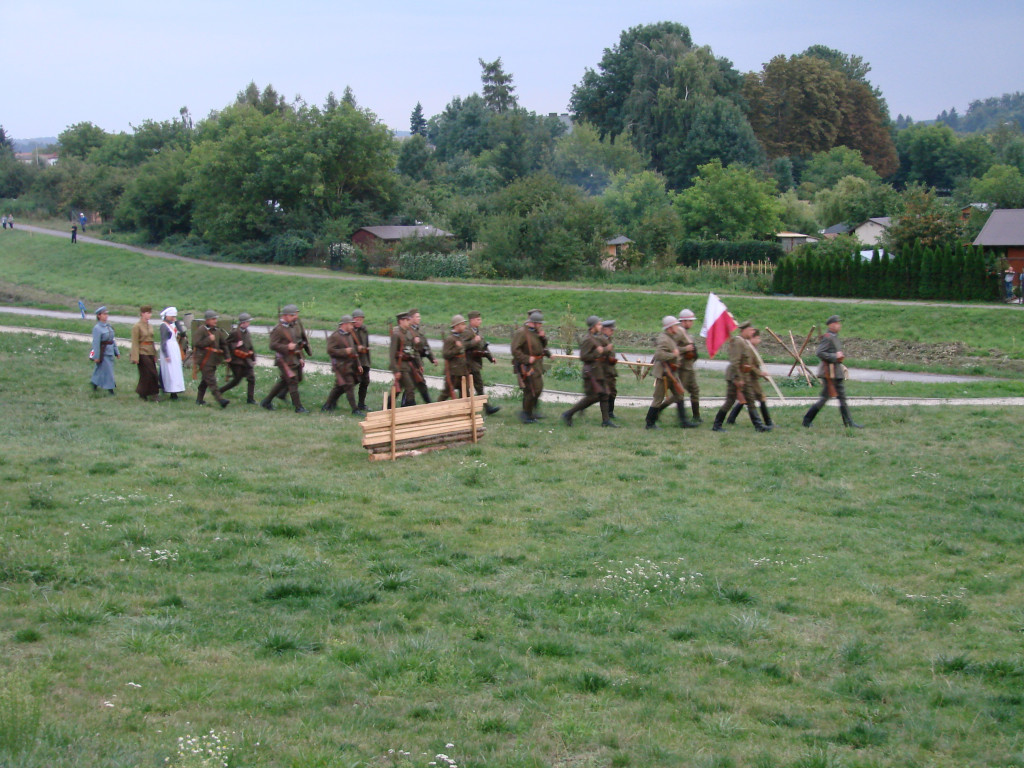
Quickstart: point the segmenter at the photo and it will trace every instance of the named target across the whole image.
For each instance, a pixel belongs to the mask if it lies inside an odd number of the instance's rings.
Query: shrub
[[[756,241],[682,240],[676,244],[677,263],[691,266],[706,261],[715,261],[731,263],[756,262],[768,261],[775,264],[784,254],[782,247],[776,242]]]
[[[396,276],[406,279],[417,280],[425,280],[433,278],[464,278],[470,275],[469,261],[467,253],[442,253],[438,252],[422,253],[403,252],[398,257],[395,270]]]

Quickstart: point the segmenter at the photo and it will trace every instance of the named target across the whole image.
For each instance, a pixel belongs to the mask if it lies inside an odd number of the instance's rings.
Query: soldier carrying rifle
[[[765,375],[757,366],[757,355],[750,341],[757,330],[749,320],[738,325],[738,332],[731,337],[728,344],[729,358],[729,365],[726,371],[727,386],[726,401],[717,413],[712,430],[718,432],[726,431],[723,424],[734,404],[738,403],[746,407],[752,423],[756,431],[761,432],[771,431],[771,427],[766,426],[755,409],[756,393],[753,384],[759,376]]]
[[[419,367],[417,346],[419,337],[411,330],[411,316],[407,311],[396,315],[398,326],[392,330],[389,355],[389,367],[394,377],[394,385],[402,391],[402,397],[400,403],[401,407],[415,405],[416,383],[413,375],[417,373],[422,380],[422,373]]]
[[[684,410],[685,391],[677,375],[681,366],[682,354],[678,343],[683,340],[680,321],[675,316],[664,316],[662,320],[663,332],[657,337],[655,351],[653,356],[654,366],[651,372],[655,379],[655,387],[652,402],[646,417],[646,429],[658,429],[657,421],[661,412],[672,404],[676,404],[681,427],[696,426],[686,418]]]
[[[283,307],[280,312],[280,321],[271,331],[269,339],[271,351],[275,353],[275,364],[278,368],[280,378],[268,394],[260,403],[264,409],[273,410],[272,400],[276,397],[283,397],[286,391],[290,396],[296,413],[309,413],[301,404],[298,387],[303,378],[303,368],[304,364],[303,349],[309,349],[309,343],[304,331],[298,321],[299,310],[296,305],[290,304]]]
[[[826,322],[828,330],[821,337],[815,353],[821,362],[815,375],[824,381],[822,393],[818,401],[813,404],[803,418],[803,427],[810,427],[816,415],[829,399],[834,397],[839,399],[841,415],[845,426],[855,428],[863,428],[860,424],[854,422],[849,412],[844,385],[847,373],[844,363],[845,357],[838,334],[841,328],[841,318],[837,315],[832,315]]]
[[[519,415],[520,421],[525,424],[536,423],[538,419],[536,408],[543,389],[543,358],[551,356],[543,326],[543,314],[538,310],[531,310],[526,323],[515,331],[512,337],[511,350],[513,357],[513,366],[517,376],[518,383],[523,392],[523,407]]]
[[[609,341],[602,331],[602,322],[600,317],[595,315],[587,318],[589,332],[580,340],[579,355],[583,364],[584,396],[571,408],[560,416],[567,426],[572,426],[573,416],[595,403],[599,403],[602,416],[602,427],[618,427],[610,418],[608,410],[608,392],[605,380],[605,358],[608,352]]]
[[[485,392],[482,371],[484,358],[488,360],[493,364],[495,359],[489,350],[489,344],[480,334],[479,330],[482,324],[482,317],[480,311],[469,311],[468,316],[468,327],[464,335],[468,366],[473,379],[474,392],[478,396],[483,396]],[[486,403],[485,411],[489,416],[499,411],[500,407]]]

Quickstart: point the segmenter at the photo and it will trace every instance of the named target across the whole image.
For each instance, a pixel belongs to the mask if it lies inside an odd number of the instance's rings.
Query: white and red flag
[[[713,293],[709,293],[700,335],[706,339],[706,345],[709,356],[713,357],[737,327],[737,323],[723,302]]]

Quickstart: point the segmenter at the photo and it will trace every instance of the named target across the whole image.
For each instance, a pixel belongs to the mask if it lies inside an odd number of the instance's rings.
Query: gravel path
[[[934,406],[1019,407],[1024,406],[1024,397],[984,398],[910,398],[850,397],[850,404],[878,406]],[[91,334],[12,326],[0,325],[0,333],[21,333],[91,344]],[[546,389],[541,398],[542,402],[567,404],[576,402],[581,396],[579,392],[568,392]],[[770,396],[771,407],[807,407],[818,399],[816,395],[808,397],[787,397],[784,403]],[[512,385],[498,385],[486,386],[486,394],[500,398],[518,398],[520,390]],[[650,404],[650,398],[618,397],[615,404],[629,408],[647,408]],[[383,383],[391,381],[393,377],[389,370],[371,369],[371,381]],[[329,363],[308,360],[306,366],[309,371],[327,374],[331,372]],[[724,399],[720,398],[702,398],[701,402],[705,411],[709,412],[721,406]],[[443,377],[426,375],[427,383],[438,390],[444,385]],[[273,367],[273,362],[268,355],[257,356],[257,364],[261,367]],[[110,318],[116,322],[134,322],[135,318],[120,319]],[[828,405],[838,405],[833,399]]]

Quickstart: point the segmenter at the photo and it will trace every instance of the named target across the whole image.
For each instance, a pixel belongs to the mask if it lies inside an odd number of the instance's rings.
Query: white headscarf
[[[176,308],[172,306],[164,309],[160,314],[161,318],[165,320],[169,316],[177,317],[178,312]]]

